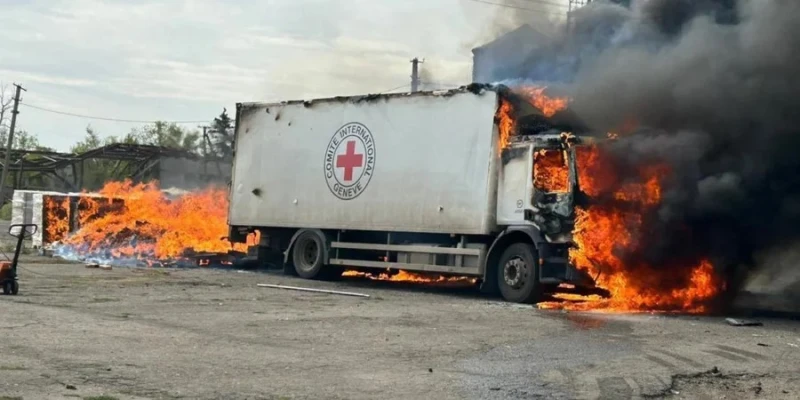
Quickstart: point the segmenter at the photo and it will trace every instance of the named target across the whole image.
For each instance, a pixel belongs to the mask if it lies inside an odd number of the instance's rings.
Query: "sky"
[[[566,0],[263,0],[0,0],[0,83],[18,83],[25,87],[17,127],[37,135],[41,144],[64,152],[84,137],[88,124],[102,136],[122,135],[144,123],[113,122],[56,114],[39,108],[74,114],[129,120],[191,121],[181,125],[194,129],[209,122],[226,108],[233,117],[236,102],[287,100],[381,92],[391,89],[408,90],[412,57],[424,58],[423,75],[434,86],[448,87],[471,82],[471,49],[492,39],[499,31],[513,29],[520,13],[531,15],[536,13],[486,3],[499,3],[552,12],[565,9],[540,3],[566,3]]]

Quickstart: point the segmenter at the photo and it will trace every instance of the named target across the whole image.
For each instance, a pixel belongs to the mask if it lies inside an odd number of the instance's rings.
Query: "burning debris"
[[[415,273],[401,270],[377,273],[364,272],[353,270],[349,270],[344,272],[342,276],[347,277],[357,277],[375,280],[399,282],[430,283],[463,283],[474,284],[478,281],[473,277],[456,276],[448,276],[424,274]]]
[[[97,194],[77,196],[74,200],[53,197],[45,201],[44,226],[48,233],[48,243],[54,255],[75,260],[87,260],[107,264],[140,264],[153,265],[178,262],[191,265],[206,266],[210,264],[231,264],[236,257],[231,253],[245,254],[247,245],[233,245],[225,239],[227,231],[227,194],[224,189],[214,188],[170,196],[160,190],[155,183],[145,184],[135,184],[127,182],[109,182]],[[70,220],[78,221],[77,230],[69,231]]]

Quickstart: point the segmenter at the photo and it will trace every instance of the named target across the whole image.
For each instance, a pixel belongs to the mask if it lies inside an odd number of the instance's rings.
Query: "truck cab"
[[[501,255],[499,260],[497,285],[504,296],[514,298],[521,302],[531,302],[541,292],[551,292],[561,283],[589,289],[594,288],[594,280],[569,262],[569,249],[574,246],[573,237],[576,214],[576,200],[580,195],[576,149],[582,143],[581,138],[568,133],[513,136],[507,148],[502,151],[499,172],[497,219],[498,225],[504,227],[506,235],[517,235],[515,240],[524,242],[521,233],[534,244],[532,254],[527,254],[532,249],[522,245],[513,247],[511,251],[514,255]],[[524,273],[533,273],[537,276],[528,288],[525,284]],[[526,258],[536,258],[531,265],[527,265]]]

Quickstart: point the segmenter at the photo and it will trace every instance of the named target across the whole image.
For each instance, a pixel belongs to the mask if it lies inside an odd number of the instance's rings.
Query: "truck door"
[[[525,208],[530,209],[530,195],[532,188],[532,183],[530,179],[532,175],[532,147],[529,143],[521,145],[514,145],[509,149],[503,152],[501,159],[500,176],[498,187],[497,212],[497,221],[499,225],[516,225],[525,223]]]

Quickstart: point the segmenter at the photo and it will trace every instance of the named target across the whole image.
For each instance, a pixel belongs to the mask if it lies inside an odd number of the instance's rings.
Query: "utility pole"
[[[568,4],[567,19],[566,28],[567,26],[567,32],[570,32],[572,29],[572,13],[579,8],[591,2],[591,0],[569,0]]]
[[[21,93],[21,91],[27,91],[23,87],[17,84],[13,84],[16,88],[10,126],[4,160],[2,173],[0,176],[0,205],[4,204],[5,186],[10,167],[10,158],[13,146],[13,140],[18,109]]]
[[[208,151],[212,155],[214,152],[214,147],[211,141],[210,137],[207,132],[210,127],[206,126],[203,126],[204,135],[204,151]],[[214,154],[214,159],[213,161],[216,166],[218,172],[218,176],[223,176],[222,171],[220,163],[221,161],[218,155]],[[206,167],[209,154],[207,152],[206,156],[206,160],[204,162],[204,173],[207,173],[207,169]],[[207,145],[207,150],[205,150]],[[213,133],[214,131],[210,131]]]
[[[424,63],[424,59],[421,60],[415,57],[415,58],[411,60],[412,65],[411,86],[411,92],[417,92],[419,88],[420,81],[419,80],[419,64]]]
[[[200,126],[203,130],[202,142],[203,156],[203,171],[204,179],[207,179],[207,163],[209,155],[208,152],[208,148],[207,143],[208,139],[207,132],[208,126]]]

